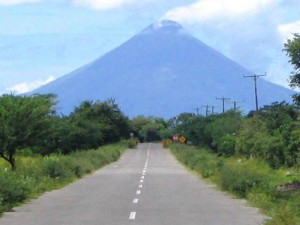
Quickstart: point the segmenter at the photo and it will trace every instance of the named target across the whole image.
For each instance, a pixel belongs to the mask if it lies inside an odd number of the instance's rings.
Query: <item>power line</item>
[[[257,87],[257,80],[259,77],[266,76],[266,72],[264,75],[253,75],[247,76],[243,75],[244,78],[253,78],[254,82],[255,90],[255,97],[256,107],[256,111],[258,111],[258,102]]]
[[[209,111],[209,107],[211,106],[207,105],[205,106],[201,106],[204,108],[206,108],[206,116],[208,116]]]
[[[216,107],[215,106],[211,106],[212,110],[211,114],[213,115],[214,114],[214,110]]]
[[[242,102],[234,101],[228,102],[228,103],[234,104],[234,111],[238,110],[237,109],[237,104],[244,103],[244,99]]]
[[[225,110],[225,102],[226,100],[230,100],[230,98],[227,98],[224,97],[220,98],[216,98],[216,100],[222,100],[223,112],[224,114]]]
[[[214,109],[217,107],[213,106],[205,105],[206,106],[201,106],[206,109],[206,113],[205,113],[207,117],[210,111],[209,110],[210,107],[211,109],[211,115],[215,114],[214,113]]]

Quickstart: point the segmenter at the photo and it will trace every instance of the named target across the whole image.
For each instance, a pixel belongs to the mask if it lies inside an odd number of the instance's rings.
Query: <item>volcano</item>
[[[194,112],[203,105],[212,105],[217,106],[216,111],[222,111],[222,103],[215,98],[224,97],[231,98],[232,101],[244,101],[240,109],[246,112],[255,109],[254,86],[253,81],[243,78],[243,74],[248,75],[253,75],[253,73],[205,44],[191,35],[179,24],[173,21],[161,21],[151,25],[120,46],[109,52],[92,62],[48,84],[37,89],[33,93],[41,94],[52,93],[58,96],[58,111],[64,114],[68,114],[84,100],[102,101],[113,98],[124,113],[130,117],[141,115],[168,118],[175,116],[183,112]],[[258,88],[259,106],[266,105],[276,101],[290,101],[293,91],[260,78],[257,82]],[[226,104],[226,109],[233,107]]]

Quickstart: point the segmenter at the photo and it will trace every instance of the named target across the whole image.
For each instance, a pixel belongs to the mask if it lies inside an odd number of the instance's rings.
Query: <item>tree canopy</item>
[[[50,119],[54,112],[53,107],[55,103],[53,95],[36,95],[27,97],[10,95],[5,95],[0,98],[0,156],[10,163],[13,169],[15,169],[15,155],[17,150],[33,146],[38,142],[49,134],[51,123],[51,119]]]
[[[284,45],[284,50],[289,58],[290,58],[289,62],[291,63],[294,68],[294,70],[291,74],[290,79],[290,86],[294,88],[299,88],[300,86],[300,35],[298,34],[294,34],[294,36],[292,39],[288,39],[286,43]],[[294,95],[294,99],[295,103],[300,104],[300,96],[299,94],[295,94],[297,95]]]

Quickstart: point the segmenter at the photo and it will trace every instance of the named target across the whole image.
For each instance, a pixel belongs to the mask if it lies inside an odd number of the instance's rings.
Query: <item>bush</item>
[[[123,151],[127,147],[123,144],[116,144],[102,147],[97,150],[82,151],[74,152],[69,155],[52,155],[44,157],[40,156],[28,157],[22,157],[18,158],[18,164],[17,171],[13,172],[10,170],[0,168],[4,172],[0,172],[0,213],[1,213],[10,209],[15,205],[31,197],[35,197],[43,192],[62,187],[63,186],[76,178],[80,178],[85,174],[89,173],[98,168],[118,159]]]
[[[57,156],[51,156],[46,158],[45,157],[44,164],[45,162],[43,169],[44,176],[48,176],[53,179],[65,179],[74,177],[74,174],[68,166],[64,164],[62,160]]]
[[[223,155],[227,156],[231,156],[235,154],[235,151],[236,139],[234,135],[226,134],[228,135],[223,136],[219,141],[217,147],[218,145],[218,152]]]
[[[214,164],[208,162],[202,161],[204,162],[199,162],[195,165],[194,169],[196,169],[194,170],[201,174],[203,178],[208,178],[214,175],[214,174],[216,170],[216,168]]]
[[[0,205],[10,205],[17,202],[20,202],[26,199],[33,187],[33,180],[29,177],[17,174],[17,173],[9,171],[3,171],[5,172],[0,172]]]
[[[261,174],[255,171],[252,171],[248,169],[242,167],[238,167],[224,166],[220,173],[220,179],[221,185],[224,190],[232,192],[238,196],[243,198],[246,197],[247,193],[248,192],[253,188],[266,188],[267,184],[269,183],[267,178]]]
[[[172,143],[173,142],[169,139],[165,139],[167,140],[163,140],[162,144],[163,142],[163,148],[169,148],[169,147]]]
[[[138,139],[134,138],[133,138],[129,140],[128,143],[128,147],[132,149],[137,147],[138,143]]]

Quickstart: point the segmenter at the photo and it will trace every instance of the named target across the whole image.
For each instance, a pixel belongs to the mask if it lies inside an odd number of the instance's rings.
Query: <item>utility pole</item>
[[[197,107],[196,109],[197,115],[198,117],[199,114],[199,110],[201,109]]]
[[[226,100],[230,100],[230,98],[227,98],[223,97],[221,98],[216,98],[216,100],[222,100],[223,105],[222,103],[223,109],[223,114],[225,111],[225,102]]]
[[[244,103],[244,101],[242,102],[233,101],[231,102],[227,102],[230,103],[234,104],[234,111],[238,110],[237,109],[237,104],[242,103]]]
[[[211,106],[212,110],[212,116],[214,113],[215,106]]]
[[[209,111],[209,107],[211,106],[207,105],[205,106],[201,106],[204,108],[206,108],[206,116],[208,116]]]
[[[253,78],[255,87],[255,97],[256,107],[256,111],[258,111],[258,103],[257,88],[257,80],[259,77],[266,76],[266,72],[264,75],[257,75],[247,76],[243,75],[244,78]]]

